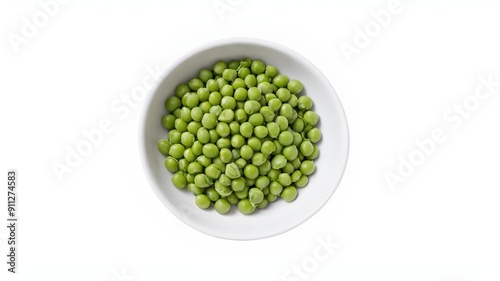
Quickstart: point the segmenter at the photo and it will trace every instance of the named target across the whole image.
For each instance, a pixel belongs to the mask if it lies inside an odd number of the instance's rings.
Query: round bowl
[[[175,216],[188,225],[204,233],[221,238],[237,240],[261,239],[285,232],[301,224],[317,212],[331,197],[339,184],[347,163],[349,144],[348,126],[341,103],[329,81],[313,64],[301,55],[286,47],[272,42],[248,38],[234,38],[213,42],[192,50],[172,65],[161,77],[144,103],[139,126],[139,148],[143,166],[151,187],[159,199]],[[166,111],[164,104],[165,100],[174,93],[177,85],[197,76],[199,71],[204,68],[211,68],[217,60],[240,60],[247,57],[253,59],[261,59],[264,63],[276,66],[280,72],[293,79],[299,79],[304,85],[303,92],[312,98],[314,102],[313,110],[320,116],[319,127],[322,133],[322,139],[319,143],[320,155],[315,161],[316,171],[309,179],[309,183],[306,187],[298,189],[298,196],[295,201],[288,203],[281,199],[270,204],[264,209],[258,209],[250,215],[239,214],[236,206],[232,206],[231,211],[224,215],[220,215],[212,208],[205,210],[199,209],[194,203],[194,196],[189,191],[176,189],[171,182],[171,174],[164,166],[165,157],[157,150],[157,142],[168,134],[161,121]]]

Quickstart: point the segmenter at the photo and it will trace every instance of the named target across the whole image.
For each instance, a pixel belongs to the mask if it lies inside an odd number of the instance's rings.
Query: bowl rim
[[[200,232],[216,238],[239,241],[258,240],[273,237],[287,232],[297,227],[312,217],[330,201],[343,178],[347,167],[350,151],[350,137],[349,128],[345,111],[343,106],[338,96],[329,79],[308,59],[294,50],[286,46],[267,40],[249,37],[232,37],[215,40],[190,49],[166,67],[154,82],[143,103],[139,118],[138,139],[139,152],[142,166],[148,182],[151,188],[163,205],[178,219],[185,224]],[[194,226],[184,220],[178,209],[167,200],[154,179],[147,157],[145,132],[146,128],[145,120],[152,101],[163,81],[183,63],[191,57],[199,53],[215,48],[235,44],[241,44],[256,45],[274,49],[280,52],[285,52],[299,59],[313,69],[319,75],[327,81],[332,93],[332,98],[338,103],[339,115],[340,118],[339,123],[345,133],[344,142],[342,149],[344,151],[342,163],[344,163],[339,175],[338,181],[334,183],[334,188],[328,198],[311,210],[308,215],[301,220],[287,227],[280,229],[269,234],[251,238],[241,238],[226,236],[208,232]]]

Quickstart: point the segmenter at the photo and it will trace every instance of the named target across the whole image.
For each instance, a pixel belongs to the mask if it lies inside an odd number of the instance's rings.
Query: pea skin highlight
[[[299,190],[307,185],[316,168],[314,161],[319,155],[318,144],[322,138],[321,131],[316,126],[320,120],[319,115],[313,111],[314,104],[311,98],[302,93],[304,87],[299,80],[289,78],[272,65],[266,65],[263,61],[246,58],[239,61],[217,61],[211,69],[201,69],[197,76],[177,86],[172,94],[165,102],[166,113],[161,120],[163,127],[167,130],[166,137],[157,142],[158,151],[165,156],[164,167],[172,174],[172,183],[178,189],[186,189],[194,195],[194,204],[203,209],[213,208],[220,214],[227,214],[233,206],[243,214],[248,215],[259,209],[264,209],[271,203],[281,198],[286,202],[293,202],[299,195]]]

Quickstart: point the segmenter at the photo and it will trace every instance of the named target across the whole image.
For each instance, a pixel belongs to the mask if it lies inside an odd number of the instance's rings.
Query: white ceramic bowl
[[[188,225],[204,233],[221,238],[240,240],[258,239],[272,236],[288,231],[305,221],[318,211],[329,199],[337,188],[347,163],[349,143],[348,128],[344,112],[336,93],[325,76],[307,59],[286,47],[271,42],[248,38],[234,38],[217,41],[192,50],[172,65],[164,74],[145,101],[140,123],[139,136],[139,148],[145,172],[152,188],[160,200],[175,216]],[[232,206],[230,213],[221,216],[212,207],[208,210],[201,210],[194,203],[194,196],[189,191],[176,189],[171,182],[171,173],[164,168],[164,157],[157,149],[157,143],[161,138],[166,138],[167,132],[162,125],[161,120],[166,111],[164,104],[166,98],[174,94],[177,85],[197,76],[202,68],[211,68],[216,61],[221,60],[243,59],[247,57],[253,59],[261,59],[267,64],[275,65],[279,71],[292,79],[299,79],[304,84],[304,92],[314,100],[314,109],[320,116],[319,127],[322,133],[322,139],[319,144],[320,156],[315,160],[316,171],[309,179],[309,184],[304,188],[298,189],[298,197],[294,202],[288,203],[279,199],[262,210],[258,209],[251,215],[243,215],[237,211],[237,206]]]

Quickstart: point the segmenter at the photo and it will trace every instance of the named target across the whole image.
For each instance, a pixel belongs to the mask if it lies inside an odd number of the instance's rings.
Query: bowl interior
[[[182,58],[168,70],[145,102],[140,127],[140,148],[143,164],[152,188],[163,203],[170,211],[185,223],[200,231],[221,238],[244,240],[263,238],[279,234],[299,225],[319,210],[331,197],[340,181],[346,165],[348,153],[348,131],[345,116],[340,102],[334,90],[324,75],[306,59],[297,53],[285,47],[273,43],[252,39],[234,39],[216,42],[195,50]],[[299,194],[294,203],[287,203],[280,199],[270,204],[263,210],[257,209],[252,215],[243,215],[237,211],[237,206],[232,206],[230,213],[221,216],[214,210],[201,210],[194,203],[194,196],[186,190],[179,190],[171,184],[171,173],[166,170],[163,163],[165,157],[159,153],[156,146],[159,139],[166,138],[167,132],[161,123],[161,118],[166,112],[164,105],[166,98],[174,94],[176,86],[196,76],[202,68],[211,68],[215,62],[222,59],[227,61],[235,59],[239,60],[246,57],[263,60],[267,64],[275,65],[279,71],[292,79],[299,79],[304,84],[304,92],[314,100],[314,109],[320,117],[319,127],[322,133],[322,139],[319,144],[320,156],[315,160],[316,171],[309,179],[309,184],[304,188],[297,189]]]

